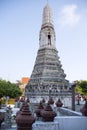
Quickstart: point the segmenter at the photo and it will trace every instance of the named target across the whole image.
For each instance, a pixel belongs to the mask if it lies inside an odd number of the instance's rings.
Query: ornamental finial
[[[47,0],[47,4],[48,4],[48,0]]]
[[[52,11],[49,5],[50,4],[47,3],[43,10],[43,19],[42,24],[46,24],[48,23],[51,24],[49,23],[53,24],[52,15]],[[46,1],[48,2],[48,0]]]

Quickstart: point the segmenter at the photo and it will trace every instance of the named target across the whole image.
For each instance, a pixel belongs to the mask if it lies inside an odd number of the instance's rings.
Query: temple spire
[[[42,24],[40,32],[39,42],[40,48],[45,48],[43,47],[47,48],[48,47],[55,48],[55,43],[56,39],[54,27],[53,22],[52,15],[52,11],[48,3],[48,0],[47,3],[43,10],[43,15]]]
[[[55,45],[56,40],[55,31],[53,24],[52,17],[52,12],[50,7],[47,2],[45,8],[44,6],[43,15],[43,20],[40,31],[39,36],[39,48],[38,50],[36,59],[30,79],[27,85],[26,84],[25,96],[31,99],[31,100],[33,104],[38,103],[43,99],[41,98],[45,98],[46,102],[49,98],[49,90],[51,90],[51,94],[56,102],[56,100],[58,97],[59,96],[62,98],[63,102],[69,102],[68,105],[65,105],[64,103],[64,107],[70,107],[69,104],[71,105],[71,103],[72,95],[70,95],[69,84],[68,80],[65,79],[66,76],[63,69],[62,68],[61,62],[58,55],[58,52]]]
[[[43,17],[42,24],[50,23],[53,24],[52,13],[52,11],[48,3],[48,0],[47,1],[47,3],[45,7],[44,8],[43,13]]]
[[[47,0],[47,4],[48,4],[48,0]]]

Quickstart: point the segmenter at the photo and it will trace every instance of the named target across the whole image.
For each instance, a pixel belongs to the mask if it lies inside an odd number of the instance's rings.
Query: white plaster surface
[[[55,122],[58,122],[59,123],[59,129],[58,130],[87,130],[87,117],[83,117],[83,116],[66,116],[64,117],[64,116],[61,116],[59,117],[57,116],[57,117],[55,117]],[[57,129],[56,130],[57,130]]]
[[[33,126],[33,130],[58,130],[58,122],[45,122],[37,121],[33,124],[32,128]]]
[[[81,116],[59,116],[55,117],[55,118],[54,122],[47,122],[37,121],[33,124],[32,128],[33,126],[33,130],[87,130],[87,117]]]

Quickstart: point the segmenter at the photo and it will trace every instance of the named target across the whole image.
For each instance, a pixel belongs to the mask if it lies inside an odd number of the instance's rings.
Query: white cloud
[[[64,6],[61,11],[60,21],[59,21],[62,26],[69,25],[70,26],[74,26],[79,22],[80,18],[80,14],[79,14],[75,11],[77,11],[77,5],[66,5],[68,6]]]

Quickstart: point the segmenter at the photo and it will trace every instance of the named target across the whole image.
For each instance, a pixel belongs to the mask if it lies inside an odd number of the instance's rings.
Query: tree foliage
[[[81,94],[87,95],[87,81],[85,80],[79,80],[81,81],[77,81],[76,90],[76,92],[79,92]]]
[[[5,80],[0,80],[0,98],[4,96],[9,96],[10,98],[14,98],[19,97],[22,93],[19,87],[20,86],[18,86],[15,84]]]

